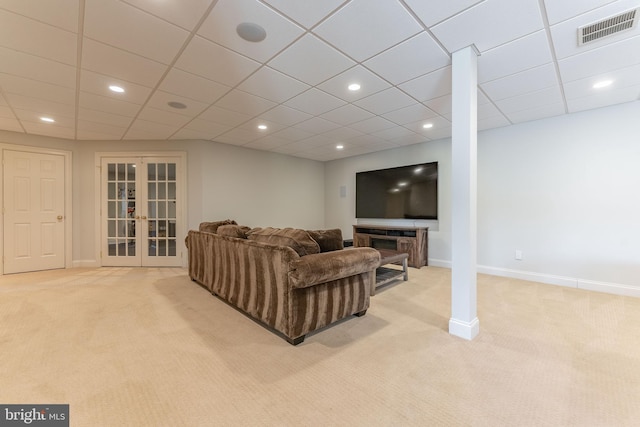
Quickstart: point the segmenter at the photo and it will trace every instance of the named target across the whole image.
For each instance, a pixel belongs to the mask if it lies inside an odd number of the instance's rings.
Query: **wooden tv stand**
[[[381,249],[389,249],[407,253],[409,254],[408,265],[415,268],[419,268],[428,265],[428,227],[401,227],[370,225],[353,225],[353,243],[354,247],[371,247]]]

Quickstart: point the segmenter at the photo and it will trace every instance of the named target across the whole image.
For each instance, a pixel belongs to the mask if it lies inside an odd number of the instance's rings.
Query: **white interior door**
[[[32,271],[65,268],[65,157],[60,155],[4,150],[3,186],[4,194],[4,274]]]
[[[136,157],[134,158],[103,158],[101,163],[102,177],[102,265],[109,266],[181,266],[181,253],[178,249],[177,232],[181,217],[179,199],[180,159],[172,157]]]

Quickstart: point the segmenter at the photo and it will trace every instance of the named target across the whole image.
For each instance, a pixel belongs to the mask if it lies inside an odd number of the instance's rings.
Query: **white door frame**
[[[182,196],[178,203],[177,209],[180,209],[182,213],[182,221],[176,224],[177,248],[176,256],[180,257],[183,268],[187,266],[187,258],[186,247],[183,240],[180,236],[186,236],[187,230],[187,162],[187,153],[183,151],[133,151],[129,152],[95,152],[95,177],[94,181],[95,209],[95,224],[94,228],[95,232],[95,258],[99,266],[102,266],[101,246],[102,242],[102,201],[101,197],[102,191],[102,177],[101,170],[102,158],[109,158],[156,157],[177,157],[180,164],[180,168],[182,175],[177,183],[180,193]]]
[[[4,152],[5,150],[26,152],[40,154],[58,155],[64,157],[65,201],[64,200],[65,218],[65,263],[64,261],[65,268],[69,268],[73,267],[73,241],[72,188],[72,152],[68,151],[51,149],[39,147],[26,146],[11,144],[0,142],[0,159],[4,160]],[[0,222],[0,237],[4,243],[4,194],[1,201],[2,205],[2,219]],[[0,188],[4,188],[4,165],[2,165],[2,170],[0,170]],[[0,244],[0,255],[4,260],[4,244]],[[0,262],[0,274],[4,275],[4,262]]]

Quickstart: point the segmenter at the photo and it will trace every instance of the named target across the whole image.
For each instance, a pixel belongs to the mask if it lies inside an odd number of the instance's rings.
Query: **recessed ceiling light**
[[[52,118],[48,117],[40,117],[40,120],[44,122],[50,123],[54,123],[56,121]]]
[[[348,88],[350,91],[356,91],[360,90],[361,87],[360,84],[356,83],[353,83],[349,85]]]
[[[171,101],[167,103],[170,107],[178,109],[184,109],[188,107],[183,103],[175,101]]]
[[[598,89],[606,87],[612,84],[614,82],[611,80],[604,80],[599,82],[598,82],[593,85],[593,88]]]
[[[258,124],[258,129],[262,130],[266,130],[267,128],[267,126],[263,124],[259,125]]]
[[[261,26],[257,24],[248,22],[240,23],[236,28],[236,33],[243,39],[250,42],[259,42],[265,39],[267,35],[265,29]]]
[[[426,123],[421,126],[425,129],[429,129],[433,127],[433,124],[431,123]]]
[[[121,87],[116,85],[110,85],[109,88],[112,92],[121,93],[125,92],[124,88]]]
[[[337,145],[336,148],[337,150],[341,150],[345,148],[344,147],[343,145]]]
[[[401,182],[400,183],[399,181],[398,186],[402,187],[408,185],[408,183],[404,181]]]

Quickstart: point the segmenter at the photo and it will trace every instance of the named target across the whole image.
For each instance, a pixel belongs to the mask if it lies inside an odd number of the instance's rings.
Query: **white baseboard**
[[[449,321],[449,332],[450,334],[467,340],[471,340],[477,336],[479,332],[479,321],[477,317],[470,322],[467,322],[462,320],[451,318]]]
[[[640,287],[614,283],[602,282],[562,276],[526,271],[509,269],[478,265],[477,270],[478,273],[511,278],[560,286],[624,296],[640,297]],[[451,261],[435,259],[429,259],[429,266],[447,268],[451,269]]]
[[[72,264],[73,268],[90,268],[101,267],[100,263],[96,260],[74,260]]]

